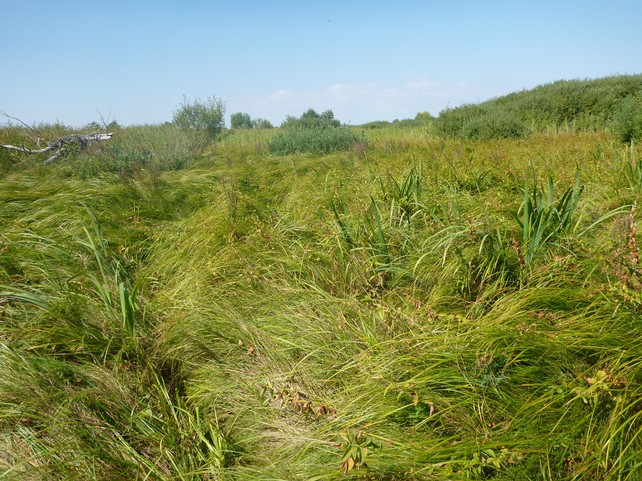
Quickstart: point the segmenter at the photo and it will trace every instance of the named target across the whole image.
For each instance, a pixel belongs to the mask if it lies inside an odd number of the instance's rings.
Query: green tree
[[[274,127],[269,120],[259,118],[252,121],[252,127],[258,129],[270,129],[274,128]]]
[[[224,118],[225,110],[225,105],[223,101],[214,97],[210,97],[203,101],[197,99],[191,102],[185,96],[183,102],[173,114],[173,124],[177,127],[184,131],[191,141],[192,149],[197,153],[202,153],[207,146],[216,139],[225,127],[225,122]]]
[[[317,113],[314,109],[310,108],[298,118],[290,116],[287,116],[285,121],[280,126],[284,128],[306,128],[329,127],[338,127],[342,124],[340,121],[334,118],[334,114],[332,110],[327,110],[320,114]]]
[[[253,127],[253,123],[251,119],[249,114],[245,113],[237,112],[239,113],[232,114],[230,118],[230,124],[232,129],[248,129]]]
[[[173,123],[180,129],[205,131],[212,138],[216,138],[225,126],[224,118],[225,110],[225,105],[223,101],[214,97],[210,97],[204,101],[197,99],[192,102],[184,98],[183,102],[174,113],[173,118]]]
[[[321,117],[314,109],[310,108],[300,116],[301,119],[316,119]]]

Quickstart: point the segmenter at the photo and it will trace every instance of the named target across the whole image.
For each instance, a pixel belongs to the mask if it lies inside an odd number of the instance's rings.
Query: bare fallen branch
[[[114,133],[102,133],[94,132],[89,134],[73,134],[55,139],[49,143],[46,147],[39,149],[32,149],[10,145],[0,145],[3,148],[29,154],[41,154],[49,152],[54,153],[44,161],[44,165],[48,165],[57,159],[68,154],[70,150],[75,148],[79,150],[83,149],[92,143],[99,141],[110,139]]]

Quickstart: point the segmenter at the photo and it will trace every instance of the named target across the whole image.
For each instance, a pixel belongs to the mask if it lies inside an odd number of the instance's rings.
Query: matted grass
[[[0,476],[9,479],[372,479],[382,480],[491,479],[571,479],[638,480],[642,474],[642,347],[642,281],[636,236],[640,190],[633,174],[640,148],[620,145],[606,134],[540,135],[526,139],[476,142],[431,139],[424,129],[391,129],[366,130],[367,143],[352,150],[320,157],[311,155],[269,156],[266,146],[273,132],[233,132],[202,157],[173,170],[138,168],[132,172],[70,174],[70,164],[28,168],[4,177],[0,205]],[[555,206],[565,227],[543,233],[534,255],[524,230],[537,207]],[[546,203],[525,189],[545,182]],[[567,189],[574,193],[572,213],[564,208]]]

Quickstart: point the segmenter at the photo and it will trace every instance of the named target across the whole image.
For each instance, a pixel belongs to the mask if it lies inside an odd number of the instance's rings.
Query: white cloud
[[[447,84],[437,82],[428,78],[416,78],[397,85],[384,85],[370,81],[357,84],[335,83],[319,90],[291,90],[281,89],[270,93],[227,98],[227,111],[231,114],[239,111],[249,113],[252,118],[266,118],[277,126],[289,115],[298,116],[310,107],[320,112],[327,109],[332,109],[336,118],[346,123],[359,124],[376,120],[388,120],[412,118],[420,111],[427,111],[435,115],[448,106],[454,106],[467,102],[481,101],[501,93],[467,83]]]

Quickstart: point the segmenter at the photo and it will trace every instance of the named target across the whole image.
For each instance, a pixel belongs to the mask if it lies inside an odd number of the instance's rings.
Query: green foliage
[[[360,127],[364,129],[381,129],[388,128],[391,124],[390,122],[386,121],[373,121],[361,125]]]
[[[274,127],[270,121],[266,119],[259,118],[257,119],[253,119],[252,122],[252,127],[256,129],[270,129],[274,128]]]
[[[225,105],[223,101],[214,97],[210,97],[204,101],[198,99],[191,102],[185,98],[182,103],[173,115],[173,123],[178,127],[182,129],[189,130],[205,131],[211,138],[216,138],[221,132],[225,125],[224,121]]]
[[[424,112],[418,112],[415,117],[415,120],[419,121],[423,121],[426,122],[433,119],[432,115],[430,115],[430,113],[426,111],[422,111]]]
[[[637,241],[640,145],[614,143],[609,133],[535,134],[528,138],[476,142],[427,138],[425,127],[372,129],[361,134],[368,145],[367,157],[344,152],[276,158],[265,147],[278,132],[248,129],[232,132],[202,158],[177,170],[162,168],[160,158],[170,159],[182,131],[172,125],[121,129],[116,137],[123,165],[136,165],[131,174],[97,167],[112,154],[110,143],[50,168],[25,164],[4,178],[0,195],[0,479],[210,480],[341,479],[414,480],[461,479],[590,479],[632,481],[641,478],[642,424],[642,343],[642,272]],[[83,159],[96,161],[95,174],[74,175]]]
[[[523,260],[525,265],[530,264],[538,253],[546,244],[554,242],[558,237],[573,230],[575,226],[577,205],[584,189],[580,184],[580,177],[578,172],[575,184],[572,188],[567,189],[556,202],[553,181],[549,175],[546,191],[538,186],[536,178],[531,188],[530,181],[530,168],[527,172],[524,191],[524,200],[520,209],[522,213],[522,219],[517,218],[522,231],[522,242],[526,250]]]
[[[531,132],[568,130],[587,131],[605,130],[611,125],[623,138],[630,134],[625,133],[639,123],[639,103],[629,100],[642,92],[642,75],[608,77],[592,80],[583,80],[561,81],[539,86],[531,90],[513,93],[477,104],[468,104],[442,111],[436,122],[436,133],[447,138],[501,138],[520,137]],[[613,124],[613,115],[617,118]]]
[[[231,128],[233,129],[252,128],[253,126],[252,121],[249,114],[240,112],[233,114],[230,117]]]
[[[472,140],[480,140],[524,137],[527,133],[527,129],[521,120],[513,113],[497,111],[483,114],[469,119],[463,126],[463,137]]]
[[[450,138],[461,138],[473,140],[481,140],[524,137],[528,132],[524,124],[515,113],[492,106],[475,106],[471,105],[453,109],[449,109],[442,112],[436,124],[436,131],[439,136]]]
[[[230,119],[231,123],[231,129],[249,129],[253,128],[258,129],[269,129],[274,128],[272,124],[266,119],[251,119],[249,114],[240,112],[231,115]]]
[[[302,128],[300,127],[289,127],[285,128],[281,127],[271,140],[268,146],[269,152],[275,155],[286,155],[298,153],[310,153],[320,155],[329,154],[335,152],[348,150],[354,145],[365,141],[363,134],[359,134],[349,127],[332,127],[319,125]]]
[[[412,119],[396,119],[392,122],[386,121],[373,121],[361,125],[362,128],[369,129],[375,129],[391,127],[400,128],[428,128],[435,119],[427,112],[420,112]]]
[[[298,118],[290,116],[287,117],[280,127],[287,129],[291,128],[304,129],[308,129],[326,127],[338,127],[341,125],[340,121],[334,118],[334,114],[332,110],[327,110],[320,114],[318,114],[315,110],[310,108]]]
[[[345,474],[349,473],[354,469],[367,468],[366,462],[368,458],[368,454],[372,450],[374,450],[382,448],[366,435],[361,432],[355,434],[349,433],[343,437],[342,450],[343,448],[343,455],[341,459],[343,469]]]
[[[200,148],[202,150],[212,141],[216,139],[221,133],[225,126],[225,105],[223,101],[214,97],[210,97],[204,101],[198,99],[191,102],[184,98],[183,102],[173,114],[173,124],[187,133]]]
[[[621,101],[613,116],[612,130],[617,136],[620,141],[626,143],[642,140],[642,92],[625,98]]]
[[[278,133],[273,137],[268,146],[269,152],[275,155],[286,155],[298,153],[309,153],[321,155],[348,150],[354,145],[360,143],[365,143],[365,138],[348,127],[341,127],[341,123],[335,118],[331,109],[319,114],[313,109],[309,109],[298,118],[288,116],[281,126]]]

